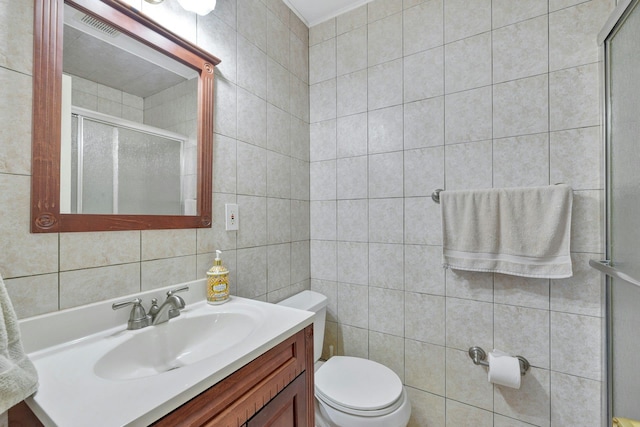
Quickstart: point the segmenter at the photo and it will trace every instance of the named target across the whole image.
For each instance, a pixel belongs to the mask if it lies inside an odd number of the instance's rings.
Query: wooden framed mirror
[[[32,233],[191,228],[211,227],[212,191],[214,80],[214,68],[221,60],[165,29],[130,6],[117,0],[35,0],[34,33],[31,225]],[[133,149],[127,162],[118,160],[126,150],[121,148],[130,141],[121,135],[129,130],[132,121],[128,119],[113,119],[116,124],[107,129],[110,143],[106,156],[98,152],[93,158],[110,162],[109,166],[101,165],[85,165],[76,141],[73,149],[67,146],[67,139],[74,140],[82,137],[84,127],[76,124],[82,120],[102,126],[112,116],[84,108],[73,109],[73,125],[63,121],[69,114],[70,101],[64,102],[71,92],[63,83],[63,48],[65,31],[65,9],[69,15],[69,7],[97,25],[122,34],[136,44],[156,55],[188,70],[194,78],[184,77],[180,87],[191,87],[194,105],[183,107],[193,119],[191,143],[186,135],[179,148],[173,148],[165,157],[180,166],[167,167],[164,159],[143,167],[140,163],[149,156]],[[84,170],[92,173],[97,169],[106,169],[109,176],[93,179],[110,185],[104,193],[113,198],[109,207],[103,208],[82,207],[83,194],[94,194],[78,176]],[[106,65],[98,65],[97,54],[91,53],[79,68],[94,66],[86,73],[115,75],[118,62],[110,52],[101,55],[107,59]],[[173,208],[147,212],[156,202],[143,199],[144,194],[164,195],[169,187],[177,187]],[[173,128],[155,131],[163,125],[132,124],[145,135],[162,133],[165,141],[181,140]],[[160,181],[154,172],[183,166],[190,163],[189,169],[171,173],[180,184],[168,185]],[[134,91],[145,89],[155,73],[141,68],[143,75],[128,85]],[[133,182],[141,183],[141,195],[120,195],[128,192]],[[194,161],[185,161],[184,146],[190,147]],[[138,207],[131,207],[119,199],[137,200]],[[127,169],[142,175],[132,178],[121,171]],[[176,89],[168,88],[162,96],[171,98]],[[112,89],[102,82],[94,84],[108,92]],[[151,116],[146,107],[139,107],[144,110],[135,115]],[[67,170],[68,159],[73,159],[72,173]],[[145,92],[129,97],[144,100]],[[166,115],[155,118],[156,122],[166,121]],[[134,64],[131,58],[119,63]],[[175,98],[165,103],[180,104]],[[95,199],[103,199],[97,189]],[[77,79],[86,83],[88,79],[84,76]],[[74,137],[60,136],[74,132]],[[152,184],[151,190],[142,184]],[[76,110],[81,111],[81,120]],[[161,144],[154,142],[151,147]]]

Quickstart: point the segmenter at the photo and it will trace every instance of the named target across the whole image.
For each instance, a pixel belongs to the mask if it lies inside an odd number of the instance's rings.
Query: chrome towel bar
[[[440,192],[445,190],[443,189],[437,189],[433,191],[431,197],[434,202],[439,204],[440,202]],[[559,185],[564,183],[557,183],[554,185]]]
[[[440,196],[439,196],[441,191],[445,191],[442,189],[437,189],[431,194],[432,199],[434,202],[439,204],[440,202]]]
[[[609,276],[620,279],[637,286],[640,287],[640,282],[627,274],[611,266],[611,260],[603,260],[599,261],[590,259],[588,264],[592,267]]]

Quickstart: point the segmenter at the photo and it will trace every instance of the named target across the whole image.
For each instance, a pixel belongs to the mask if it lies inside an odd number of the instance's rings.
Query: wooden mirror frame
[[[124,33],[196,70],[199,74],[198,93],[197,216],[168,215],[72,214],[60,213],[61,99],[63,47],[63,26],[64,0],[35,0],[34,17],[33,103],[32,146],[31,219],[31,233],[161,229],[196,228],[211,228],[212,196],[214,89],[214,67],[220,63],[219,59],[167,30],[131,7],[117,0],[66,0],[68,4],[117,28]]]

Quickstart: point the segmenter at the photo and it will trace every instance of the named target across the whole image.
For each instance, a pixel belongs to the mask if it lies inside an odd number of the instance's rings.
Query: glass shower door
[[[607,255],[615,274],[608,277],[607,296],[608,342],[608,387],[610,415],[640,420],[640,276],[640,42],[640,9],[637,1],[628,2],[624,12],[605,40],[605,56],[607,135]]]
[[[121,123],[102,120],[75,114],[72,121],[74,125],[71,143],[71,201],[76,210],[72,213],[94,214],[167,215],[181,215],[185,213],[184,201],[185,189],[185,178],[188,174],[185,169],[184,148],[187,138],[178,139],[173,132],[157,133],[144,128],[127,127]],[[195,191],[190,191],[191,198],[195,196]]]
[[[118,159],[118,212],[126,214],[150,214],[181,215],[183,211],[182,204],[183,164],[182,153],[183,147],[181,142],[155,135],[147,134],[128,129],[120,129],[119,136]],[[142,163],[139,159],[146,159]]]
[[[73,149],[78,151],[77,161],[79,166],[76,190],[73,195],[74,199],[79,199],[77,212],[90,214],[111,213],[115,211],[115,204],[114,195],[116,191],[115,173],[116,168],[117,144],[118,138],[117,129],[110,125],[90,120],[81,120],[77,133],[82,143],[76,143]]]

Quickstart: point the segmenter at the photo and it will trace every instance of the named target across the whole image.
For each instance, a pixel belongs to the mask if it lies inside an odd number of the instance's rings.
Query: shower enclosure
[[[607,382],[608,426],[614,416],[640,420],[640,331],[640,114],[640,9],[637,0],[619,1],[616,9],[600,34],[599,41],[604,45],[604,104],[606,139],[606,261],[591,261],[592,266],[607,274]]]
[[[73,106],[71,125],[71,146],[70,207],[71,213],[100,214],[111,213],[130,214],[183,215],[190,208],[184,199],[185,171],[185,149],[188,144],[188,137],[161,129],[79,108]]]

